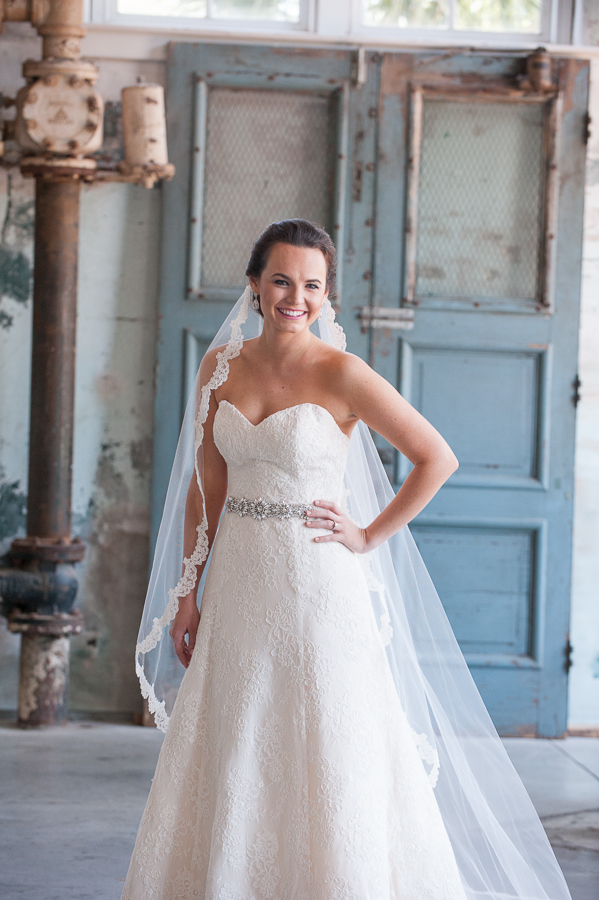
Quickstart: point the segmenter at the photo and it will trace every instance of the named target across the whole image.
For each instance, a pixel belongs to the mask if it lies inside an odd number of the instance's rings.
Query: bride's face
[[[266,266],[259,279],[250,278],[251,287],[260,297],[260,304],[264,319],[265,325],[270,324],[280,331],[295,333],[306,329],[317,318],[328,292],[326,284],[327,278],[327,264],[324,256],[319,249],[293,246],[279,242],[272,247],[268,257]]]

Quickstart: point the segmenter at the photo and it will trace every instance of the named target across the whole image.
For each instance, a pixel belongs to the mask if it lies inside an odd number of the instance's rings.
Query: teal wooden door
[[[253,241],[271,221],[298,215],[324,224],[342,247],[347,157],[346,153],[351,52],[298,50],[277,48],[185,43],[170,45],[167,93],[168,150],[177,172],[174,182],[165,186],[163,214],[163,249],[159,332],[153,496],[153,536],[157,533],[184,406],[203,353],[245,285],[244,273]]]
[[[156,407],[153,527],[157,531],[185,399],[203,352],[241,289],[250,242],[272,220],[299,215],[325,224],[337,242],[340,266],[339,316],[348,336],[348,348],[370,362],[440,429],[457,453],[461,468],[411,527],[492,717],[501,733],[557,735],[565,729],[573,471],[574,408],[583,194],[584,128],[588,83],[587,63],[556,62],[557,94],[524,97],[516,81],[525,59],[514,54],[358,53],[348,50],[181,44],[170,47],[168,74],[169,149],[178,174],[164,192],[163,250]],[[381,441],[378,449],[397,488],[410,466]]]
[[[541,95],[521,90],[522,59],[511,55],[419,53],[386,55],[371,65],[378,75],[376,184],[373,199],[373,263],[367,274],[371,308],[361,313],[370,362],[447,437],[461,466],[411,527],[475,679],[500,733],[557,737],[566,729],[567,680],[575,410],[588,66],[584,61],[553,60],[555,91]],[[398,488],[411,465],[382,444],[381,453]]]

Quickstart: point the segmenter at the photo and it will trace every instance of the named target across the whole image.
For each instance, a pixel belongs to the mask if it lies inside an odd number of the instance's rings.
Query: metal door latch
[[[567,674],[569,672],[573,664],[572,658],[572,654],[574,649],[570,641],[570,637],[568,634],[566,637],[566,644],[564,650],[564,668]]]
[[[414,326],[414,310],[405,308],[392,308],[373,306],[357,307],[362,333],[367,332],[369,328],[383,328],[411,330]]]
[[[576,409],[580,400],[580,390],[582,383],[578,374],[577,373],[573,381],[573,386],[572,403]]]

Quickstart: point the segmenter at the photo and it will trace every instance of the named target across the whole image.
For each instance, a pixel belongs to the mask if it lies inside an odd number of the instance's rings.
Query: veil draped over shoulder
[[[407,526],[361,560],[366,568],[370,596],[394,682],[435,794],[469,900],[568,900],[570,894],[535,809],[498,736],[460,650],[440,600]],[[167,631],[183,597],[195,586],[197,570],[209,553],[206,513],[198,529],[193,555],[183,560],[185,507],[188,487],[194,472],[203,498],[202,443],[211,392],[227,380],[230,360],[240,354],[244,340],[259,336],[263,321],[250,305],[250,291],[247,287],[213,340],[210,348],[222,346],[212,378],[202,386],[198,375],[188,402],[169,483],[136,650],[136,669],[144,696],[159,728],[165,732],[183,673]],[[352,433],[345,479],[347,512],[360,526],[367,526],[395,496],[366,425],[360,421]],[[321,318],[311,327],[322,340],[345,351],[345,337],[327,298]],[[197,590],[199,605],[209,560]]]

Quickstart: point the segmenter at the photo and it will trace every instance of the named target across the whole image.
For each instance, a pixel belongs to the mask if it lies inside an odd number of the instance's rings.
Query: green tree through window
[[[454,28],[458,30],[497,31],[506,32],[539,32],[541,25],[541,0],[456,0]],[[389,26],[419,28],[446,28],[451,26],[449,4],[446,0],[364,0],[364,20],[367,25]]]

